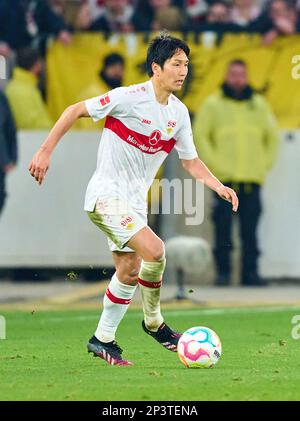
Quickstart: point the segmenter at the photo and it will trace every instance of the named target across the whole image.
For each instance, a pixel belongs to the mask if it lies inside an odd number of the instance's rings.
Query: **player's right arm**
[[[78,118],[85,117],[91,117],[95,122],[109,115],[125,117],[130,111],[131,106],[134,102],[134,99],[129,88],[121,87],[112,90],[100,96],[91,98],[85,101],[77,103],[68,107],[63,113],[50,132],[47,138],[36,153],[31,162],[29,168],[30,173],[40,185],[42,183],[49,167],[51,155],[55,147],[62,137],[71,127]]]
[[[84,101],[72,105],[66,108],[54,126],[51,130],[45,141],[38,150],[33,157],[31,161],[29,166],[29,170],[30,174],[34,177],[39,184],[42,184],[50,164],[50,159],[53,151],[60,140],[66,132],[70,129],[73,124],[78,118],[84,117],[88,117],[91,115],[88,112]]]

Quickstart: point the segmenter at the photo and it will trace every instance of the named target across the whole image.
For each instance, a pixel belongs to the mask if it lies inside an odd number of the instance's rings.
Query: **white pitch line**
[[[204,315],[211,315],[234,314],[260,313],[277,312],[286,312],[295,310],[300,312],[299,306],[295,307],[271,307],[239,308],[203,309],[189,309],[180,311],[174,310],[168,311],[168,315],[174,316],[197,315],[197,314]]]
[[[282,312],[297,311],[300,313],[300,306],[292,307],[294,306],[284,307],[271,306],[269,307],[257,307],[253,308],[249,307],[245,308],[237,308],[203,309],[183,309],[179,311],[177,310],[168,310],[164,311],[170,316],[178,316],[183,317],[193,315],[211,315],[234,314],[261,313],[278,312]],[[94,320],[99,319],[100,313],[99,311],[99,315],[74,316],[60,317],[50,317],[46,319],[40,320],[40,322],[60,322],[68,320],[74,320],[81,321]],[[142,318],[142,311],[138,313],[134,312],[127,313],[126,317],[138,318]]]

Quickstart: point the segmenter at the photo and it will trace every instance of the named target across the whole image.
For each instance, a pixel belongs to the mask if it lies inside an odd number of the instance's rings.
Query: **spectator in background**
[[[147,32],[152,31],[156,31],[162,29],[175,30],[179,30],[183,29],[185,18],[182,10],[178,7],[176,3],[171,0],[145,0],[144,2],[140,2],[132,19],[133,26],[136,31],[143,31]]]
[[[263,280],[259,277],[257,267],[258,250],[256,233],[261,210],[260,190],[266,175],[274,163],[277,147],[278,135],[275,120],[265,99],[260,95],[256,94],[249,84],[246,64],[241,60],[234,60],[229,64],[225,80],[220,90],[207,98],[195,116],[194,127],[194,133],[199,155],[221,181],[232,187],[237,191],[240,203],[238,212],[240,225],[241,249],[241,273],[240,284],[251,286],[259,286],[264,284]],[[216,285],[229,285],[231,274],[231,264],[230,260],[232,220],[231,207],[214,197],[213,214],[213,220],[215,227],[215,245],[214,252],[217,274]]]
[[[206,22],[210,23],[211,24],[226,24],[230,22],[230,10],[228,5],[227,4],[220,1],[217,1],[210,6],[206,17]]]
[[[13,169],[16,163],[17,159],[17,146],[16,131],[14,122],[12,114],[7,100],[4,94],[0,90],[0,215],[4,206],[6,197],[5,180],[6,175]]]
[[[192,26],[196,32],[215,32],[219,40],[225,32],[241,32],[246,30],[243,26],[230,22],[230,7],[225,2],[221,1],[217,1],[209,7],[206,17],[206,22],[202,23]]]
[[[47,0],[50,7],[53,12],[62,19],[69,28],[75,29],[77,16],[81,7],[80,0]]]
[[[83,100],[87,98],[90,98],[101,95],[111,90],[121,86],[123,84],[123,80],[125,67],[124,58],[120,55],[116,53],[107,55],[104,59],[102,67],[99,73],[96,81],[88,86],[80,94],[77,100],[78,102]],[[95,130],[103,128],[104,120],[99,121],[96,125],[91,119],[80,119],[75,123],[74,128],[89,130]]]
[[[50,35],[55,35],[59,40],[65,44],[69,44],[71,40],[71,36],[65,23],[62,19],[51,10],[46,0],[0,0],[0,54],[4,47],[10,51],[23,48],[30,45],[34,42],[40,46],[40,42],[44,41]]]
[[[187,15],[191,22],[196,23],[200,23],[205,21],[205,19],[208,9],[208,3],[204,0],[185,0],[185,4],[184,4]]]
[[[258,18],[261,13],[261,8],[256,0],[233,0],[233,5],[230,11],[230,21],[237,24],[245,27],[251,22]]]
[[[171,6],[164,10],[158,10],[155,15],[154,21],[152,23],[152,31],[160,31],[165,29],[171,31],[181,31],[185,29],[185,17],[182,12],[177,6]]]
[[[128,0],[105,0],[105,9],[102,15],[90,24],[91,25],[85,29],[92,31],[100,31],[108,33],[115,32],[125,32],[123,33],[131,32],[133,29],[131,22],[134,11],[133,7]]]
[[[19,51],[17,55],[17,65],[14,69],[12,78],[9,82],[6,88],[7,96],[15,119],[16,125],[18,129],[49,129],[53,124],[48,114],[45,103],[44,103],[40,92],[37,86],[39,77],[43,70],[43,62],[37,50],[27,46],[26,48]]]
[[[68,0],[47,0],[48,4],[53,12],[57,15],[63,17],[66,12],[67,4]]]
[[[291,35],[300,32],[300,22],[296,8],[295,3],[283,0],[273,0],[268,9],[266,13],[265,13],[253,22],[248,27],[249,32],[258,32],[264,34],[264,43],[269,44],[280,35]]]
[[[103,15],[105,11],[105,0],[86,0],[81,2],[81,5],[78,11],[75,27],[78,29],[87,30],[92,24],[95,21]]]
[[[124,70],[124,59],[121,55],[116,53],[108,54],[104,59],[102,68],[99,72],[99,82],[98,96],[101,89],[104,93],[115,88],[119,87],[123,84]]]
[[[81,4],[78,13],[77,18],[76,29],[87,29],[98,19],[105,14],[106,4],[106,0],[81,0]],[[135,8],[140,0],[128,0],[128,4]],[[142,4],[145,0],[141,0]],[[56,1],[58,0],[53,0]]]
[[[155,13],[155,1],[150,0],[146,0],[138,3],[132,19],[133,26],[135,31],[139,31],[148,32],[152,31],[152,22],[154,21]],[[165,4],[169,5],[171,1],[167,0],[162,0],[161,2],[157,0],[157,4],[161,3],[162,10],[165,8]]]

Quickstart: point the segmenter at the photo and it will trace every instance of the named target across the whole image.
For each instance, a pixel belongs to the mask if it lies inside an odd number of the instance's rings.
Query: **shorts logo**
[[[126,218],[121,221],[121,225],[126,229],[129,230],[133,228],[133,217],[129,216],[126,217]]]
[[[142,122],[142,123],[150,125],[151,123],[151,121],[147,119],[144,119],[143,117]]]
[[[159,130],[155,130],[150,134],[149,138],[149,142],[151,146],[154,146],[161,140],[162,136],[161,132]]]
[[[101,96],[100,101],[101,105],[104,106],[110,103],[110,99],[109,95],[106,95],[102,97]]]

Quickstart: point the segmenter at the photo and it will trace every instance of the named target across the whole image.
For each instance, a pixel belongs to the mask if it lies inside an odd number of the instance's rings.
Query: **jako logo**
[[[167,127],[172,127],[173,129],[176,125],[176,121],[172,120],[170,120],[169,122],[168,120]]]
[[[156,130],[152,132],[149,137],[149,142],[151,146],[155,146],[161,139],[162,135],[160,131],[158,130]]]

